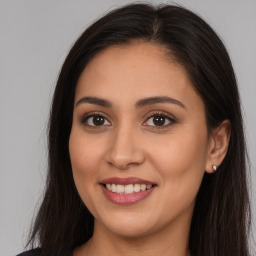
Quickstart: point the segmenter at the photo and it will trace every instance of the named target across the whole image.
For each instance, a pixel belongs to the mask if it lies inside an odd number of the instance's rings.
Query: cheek
[[[95,143],[90,143],[90,138],[84,135],[84,133],[76,130],[75,127],[71,132],[69,143],[69,150],[74,181],[79,194],[82,200],[87,207],[93,211],[93,200],[95,200],[93,196],[95,192],[98,187],[98,171],[100,162],[101,154],[101,147]]]
[[[69,149],[71,162],[73,174],[75,178],[81,178],[82,181],[84,177],[89,176],[91,175],[92,171],[94,168],[93,166],[95,162],[93,158],[93,156],[92,151],[88,150],[88,149],[83,142],[83,140],[77,140],[76,137],[71,135],[69,145]]]
[[[169,199],[175,201],[170,205],[181,205],[180,202],[184,202],[184,205],[192,203],[195,198],[201,183],[203,177],[206,160],[207,140],[207,132],[201,130],[201,132],[191,130],[193,131],[188,131],[181,134],[177,133],[173,133],[168,140],[163,141],[158,144],[158,148],[154,147],[154,159],[152,156],[152,160],[162,179],[166,195]]]
[[[96,140],[90,136],[86,136],[86,134],[78,128],[74,127],[71,132],[69,143],[69,151],[71,160],[72,168],[74,175],[81,176],[95,176],[98,164],[99,164],[99,159],[101,159],[102,141],[98,139]]]

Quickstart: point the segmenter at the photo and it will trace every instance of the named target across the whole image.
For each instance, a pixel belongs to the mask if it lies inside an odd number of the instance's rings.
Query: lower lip
[[[149,196],[154,189],[154,187],[153,187],[150,189],[143,191],[133,193],[129,194],[121,194],[115,193],[102,186],[104,195],[106,196],[109,201],[116,204],[127,205],[136,203],[144,199]]]

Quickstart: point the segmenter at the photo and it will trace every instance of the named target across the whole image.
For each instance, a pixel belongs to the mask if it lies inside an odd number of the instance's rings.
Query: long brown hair
[[[197,15],[182,7],[171,5],[162,5],[157,7],[146,4],[131,4],[110,12],[90,26],[79,38],[70,51],[61,69],[54,94],[49,125],[49,166],[47,182],[43,201],[34,224],[29,243],[37,241],[42,250],[57,255],[67,252],[85,242],[93,235],[93,217],[81,200],[78,194],[73,180],[68,148],[69,135],[71,130],[74,99],[74,95],[78,78],[85,67],[96,54],[112,45],[127,44],[131,41],[138,39],[163,45],[170,51],[175,60],[185,68],[193,85],[201,97],[205,105],[207,125],[209,130],[217,126],[225,119],[229,119],[231,123],[231,136],[227,155],[215,174],[205,174],[198,193],[190,230],[189,245],[191,255],[198,256],[225,256],[229,255],[244,256],[249,255],[247,238],[250,216],[249,202],[246,177],[246,150],[239,96],[236,79],[229,56],[221,40],[209,25]]]

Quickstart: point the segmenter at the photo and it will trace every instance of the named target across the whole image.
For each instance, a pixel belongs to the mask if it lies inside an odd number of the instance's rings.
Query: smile
[[[115,184],[107,184],[105,185],[108,190],[114,193],[123,194],[127,194],[138,193],[138,192],[147,190],[152,188],[153,185],[139,184],[131,184],[127,185]]]
[[[152,182],[133,177],[126,178],[122,178],[112,177],[114,178],[109,178],[104,180],[100,182],[104,194],[109,201],[116,204],[122,204],[120,205],[127,204],[133,204],[138,202],[144,199],[149,196],[156,186],[156,184],[152,183]]]

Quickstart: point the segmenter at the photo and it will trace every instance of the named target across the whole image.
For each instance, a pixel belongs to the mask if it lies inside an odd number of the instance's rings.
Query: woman
[[[64,63],[55,89],[49,127],[49,173],[44,199],[36,219],[29,243],[33,245],[38,240],[37,248],[21,255],[31,255],[144,255],[206,256],[248,255],[247,232],[250,214],[246,178],[246,152],[238,92],[233,68],[224,45],[212,29],[197,15],[181,7],[169,5],[155,7],[143,4],[133,4],[113,11],[91,25],[74,44]]]

